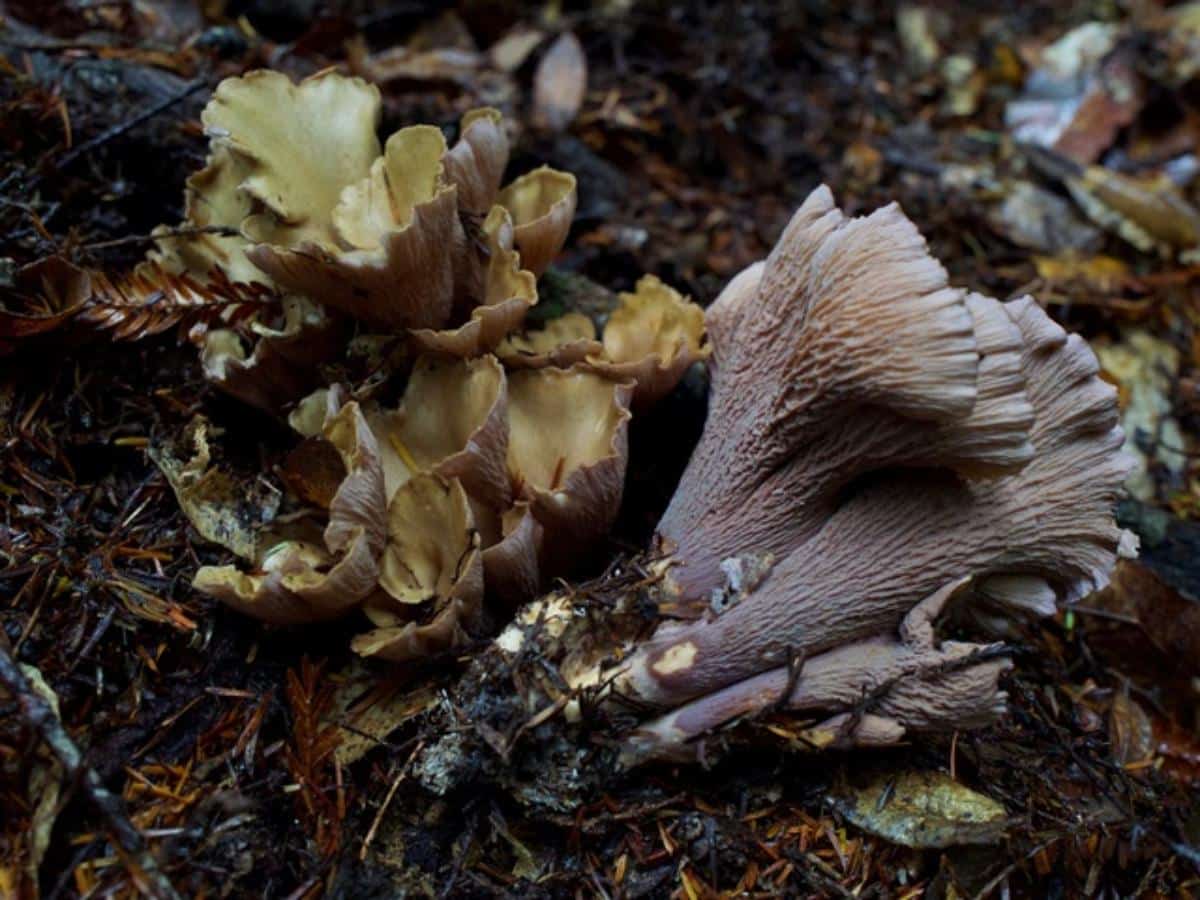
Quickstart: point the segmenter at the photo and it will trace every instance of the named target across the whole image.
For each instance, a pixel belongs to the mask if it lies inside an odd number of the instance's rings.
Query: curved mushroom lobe
[[[904,411],[919,395],[910,389],[900,408],[865,403],[853,416],[836,416],[809,428],[810,437],[783,466],[760,461],[759,486],[732,492],[728,481],[697,482],[691,469],[679,491],[692,493],[664,519],[683,559],[682,591],[712,583],[689,573],[694,558],[719,568],[722,559],[773,549],[775,565],[763,580],[721,612],[704,609],[703,595],[693,593],[696,621],[665,625],[633,654],[623,676],[623,687],[645,701],[668,706],[719,690],[801,655],[811,656],[894,630],[913,605],[948,581],[970,575],[981,577],[981,592],[1030,591],[1025,606],[1045,608],[1048,589],[1067,602],[1105,583],[1123,541],[1112,512],[1129,464],[1122,455],[1114,389],[1099,379],[1096,359],[1082,339],[1066,335],[1029,297],[1003,304],[973,294],[962,303],[972,320],[976,358],[972,405],[951,419],[915,420]],[[742,446],[735,425],[718,419],[702,464],[724,457],[734,465]],[[680,508],[713,509],[717,503],[707,490],[723,503],[728,525],[715,529],[698,517],[696,531],[681,533]],[[738,338],[752,323],[729,314],[718,332],[718,355],[731,326]],[[742,374],[755,369],[723,367],[718,391],[732,392]],[[783,538],[770,532],[790,503],[794,521]],[[795,342],[806,347],[809,316],[799,319]],[[922,315],[937,317],[943,308],[918,303]],[[720,424],[735,432],[720,449]],[[859,295],[853,284],[843,284],[847,303]],[[727,359],[737,362],[742,345],[734,344]],[[944,331],[942,338],[958,346],[956,332]],[[752,400],[754,394],[747,382],[740,395]],[[716,396],[714,411],[728,407]]]
[[[949,287],[944,269],[929,255],[924,239],[894,204],[864,218],[850,219],[835,208],[828,188],[816,189],[798,210],[765,263],[740,274],[715,303],[708,319],[717,358],[706,428],[657,531],[677,548],[679,586],[686,594],[700,598],[721,585],[720,560],[746,550],[782,550],[805,539],[829,512],[820,498],[874,465],[869,452],[861,459],[857,435],[839,432],[870,429],[881,417],[893,423],[951,424],[970,414],[977,399],[980,360],[975,321],[964,291]],[[745,547],[739,534],[759,516],[762,503],[778,499],[770,530],[778,534],[779,547]],[[880,432],[883,441],[897,432],[890,427]],[[825,472],[806,471],[816,464]]]

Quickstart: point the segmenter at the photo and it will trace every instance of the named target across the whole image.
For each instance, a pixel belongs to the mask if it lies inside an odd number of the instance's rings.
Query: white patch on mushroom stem
[[[693,642],[687,641],[669,647],[651,667],[657,675],[666,676],[689,669],[694,663],[697,653],[697,647]]]

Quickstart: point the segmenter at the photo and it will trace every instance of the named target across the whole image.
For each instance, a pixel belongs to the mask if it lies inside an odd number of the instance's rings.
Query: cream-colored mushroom
[[[379,590],[363,608],[376,628],[355,638],[351,645],[358,653],[398,662],[431,656],[463,645],[479,627],[483,612],[483,570],[479,537],[466,493],[458,480],[446,481],[435,475],[421,474],[407,481],[396,493],[388,508],[388,537],[383,556]]]
[[[515,242],[527,269],[539,277],[557,256],[565,243],[576,208],[576,178],[572,175],[543,166],[518,178],[500,191],[499,202],[511,213],[515,228]]]
[[[653,275],[646,275],[639,280],[633,293],[621,293],[617,307],[604,327],[602,355],[588,356],[589,364],[613,378],[633,381],[635,385],[633,403],[635,411],[646,409],[673,389],[692,364],[707,357],[710,351],[704,340],[704,311]]]
[[[577,312],[569,312],[547,322],[539,329],[510,334],[497,348],[496,353],[505,365],[513,369],[553,366],[565,369],[603,352],[603,346],[596,338],[595,325],[589,317]]]
[[[461,481],[469,495],[499,510],[508,504],[512,492],[507,472],[508,430],[506,425],[507,387],[504,371],[494,357],[487,356],[472,360],[443,360],[423,356],[414,369],[400,407],[395,410],[367,409],[367,418],[379,444],[388,498],[393,497],[400,486],[416,474],[426,472]]]
[[[291,296],[281,300],[282,323],[275,328],[256,319],[245,329],[253,344],[247,347],[247,337],[233,329],[213,329],[204,335],[202,343],[202,363],[206,377],[224,391],[253,406],[271,413],[278,413],[288,404],[314,387],[320,376],[317,363],[334,355],[340,346],[344,330],[320,306],[303,297]]]
[[[481,227],[487,246],[487,262],[483,273],[482,302],[470,309],[468,321],[456,328],[443,330],[417,329],[411,333],[412,342],[423,351],[464,358],[475,357],[492,351],[523,324],[526,312],[538,302],[536,279],[532,273],[523,269],[519,254],[514,249],[513,227],[510,215],[503,207],[494,206]]]
[[[259,243],[247,253],[253,262],[286,288],[305,294],[371,324],[388,329],[437,326],[449,319],[455,295],[455,270],[466,240],[458,217],[456,189],[444,179],[445,140],[440,130],[430,126],[413,126],[399,131],[388,140],[382,157],[376,158],[362,178],[344,186],[336,205],[329,208],[330,228],[310,239],[286,244]]]
[[[509,376],[509,467],[521,497],[529,501],[532,515],[545,528],[547,575],[566,570],[571,562],[570,557],[605,534],[616,517],[621,500],[627,456],[630,387],[577,367],[567,370],[552,368],[516,371]]]
[[[340,453],[347,472],[330,505],[328,523],[324,531],[323,546],[305,540],[286,540],[266,550],[254,571],[244,573],[234,566],[202,566],[192,583],[195,588],[248,615],[273,624],[300,624],[337,618],[360,604],[379,582],[380,560],[386,537],[386,505],[382,468],[375,440],[356,402],[349,402],[336,409],[337,395],[331,395],[331,407],[324,426],[324,435]]]
[[[334,211],[345,188],[366,178],[380,151],[376,133],[380,112],[380,91],[363,80],[326,70],[296,84],[284,73],[260,70],[220,82],[201,118],[208,136],[238,159],[245,174],[236,189],[254,202],[255,210],[241,224],[246,237],[253,242],[289,246],[311,241],[323,243],[330,241]]]

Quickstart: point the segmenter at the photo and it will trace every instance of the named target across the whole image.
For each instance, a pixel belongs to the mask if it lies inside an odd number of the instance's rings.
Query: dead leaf
[[[9,342],[54,330],[67,322],[79,312],[91,291],[90,281],[87,273],[60,257],[51,256],[22,268],[16,275],[14,292],[7,299],[0,294],[0,355],[4,354],[4,348],[15,346]]]
[[[1097,343],[1093,345],[1104,371],[1120,388],[1121,422],[1126,438],[1124,449],[1137,463],[1126,482],[1129,492],[1138,499],[1151,502],[1157,495],[1157,481],[1153,470],[1160,467],[1167,476],[1168,484],[1181,483],[1187,466],[1187,440],[1173,412],[1172,394],[1174,381],[1180,365],[1180,354],[1171,342],[1156,337],[1143,327],[1123,330],[1120,341]]]
[[[1100,294],[1116,294],[1128,287],[1130,280],[1129,266],[1122,260],[1107,255],[1081,256],[1071,252],[1056,256],[1034,256],[1034,262],[1038,275],[1048,282],[1072,285]]]
[[[1120,131],[1134,121],[1143,106],[1143,90],[1133,62],[1117,47],[1121,34],[1119,27],[1110,23],[1090,22],[1073,29],[1042,50],[1037,67],[1027,76],[1022,95],[1008,103],[1005,114],[1006,123],[1015,140],[1054,150],[1077,163],[1086,165],[1095,162],[1113,143]]]
[[[1109,734],[1113,757],[1120,765],[1127,766],[1144,763],[1153,758],[1155,745],[1152,723],[1144,710],[1126,691],[1120,691],[1114,696],[1109,715]]]
[[[151,445],[149,455],[168,480],[184,513],[203,538],[227,548],[242,558],[257,562],[262,529],[276,516],[281,498],[280,492],[260,477],[249,484],[211,465],[208,422],[199,417],[186,428],[179,446]],[[184,458],[189,449],[192,454],[190,458]]]
[[[836,806],[848,820],[863,830],[900,845],[913,848],[941,848],[965,844],[992,844],[1002,840],[1008,816],[999,803],[962,785],[948,775],[937,772],[903,772],[879,775],[864,788],[852,788],[834,800]]]
[[[323,509],[328,509],[331,502],[347,473],[346,467],[335,447],[322,437],[310,437],[303,440],[286,457],[280,471],[280,476],[291,491],[302,499]]]
[[[998,205],[989,208],[987,215],[989,224],[1015,244],[1045,253],[1057,254],[1066,251],[1096,251],[1104,239],[1100,230],[1082,218],[1069,201],[1028,181],[1018,180],[1007,183],[1003,201]]]
[[[1191,675],[1200,674],[1200,603],[1193,602],[1165,583],[1140,561],[1120,560],[1108,585],[1089,602],[1098,608],[1136,620],[1152,643],[1183,672]]]
[[[581,108],[587,85],[587,62],[582,46],[573,33],[565,31],[551,46],[541,59],[534,77],[533,119],[541,127],[554,133],[567,128],[575,118]]]
[[[1077,177],[1067,177],[1065,184],[1081,207],[1095,221],[1144,251],[1156,249],[1165,256],[1172,250],[1187,250],[1200,247],[1200,211],[1193,207],[1175,185],[1168,178],[1142,178],[1123,175],[1102,166],[1089,166]]]
[[[349,765],[385,742],[388,736],[406,722],[428,709],[437,699],[440,685],[436,681],[411,683],[392,678],[381,678],[379,670],[359,660],[352,660],[339,670],[327,676],[336,683],[327,722],[339,728],[340,740],[333,754],[341,766]]]
[[[545,39],[545,33],[539,29],[518,25],[504,35],[492,45],[488,51],[488,55],[493,66],[505,72],[512,73],[522,66],[536,47]]]

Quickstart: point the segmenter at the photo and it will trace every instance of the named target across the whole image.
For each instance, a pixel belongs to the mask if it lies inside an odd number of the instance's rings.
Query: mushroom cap
[[[548,321],[539,329],[511,334],[497,348],[496,353],[504,364],[511,369],[550,367],[568,368],[583,361],[587,358],[603,352],[603,346],[596,338],[595,325],[589,317],[579,312],[568,312],[563,315]]]
[[[249,251],[250,259],[281,285],[312,297],[364,321],[383,328],[438,327],[449,319],[455,295],[455,268],[463,253],[465,237],[458,215],[456,188],[445,180],[446,143],[439,129],[428,126],[414,126],[398,131],[388,139],[383,156],[375,158],[363,176],[345,185],[328,211],[331,227],[313,239],[288,243],[260,243]]]
[[[611,381],[578,366],[568,370],[552,368],[516,371],[509,375],[509,442],[508,465],[519,496],[529,501],[532,514],[546,530],[549,571],[560,572],[570,564],[569,557],[607,532],[616,516],[621,500],[627,455],[630,385]]]
[[[590,356],[587,361],[596,369],[615,379],[634,381],[633,405],[636,410],[645,409],[672,391],[692,364],[707,357],[711,349],[704,343],[705,318],[703,310],[653,275],[646,275],[639,280],[633,293],[621,292],[618,305],[609,318],[603,333],[603,355]]]
[[[457,480],[446,481],[435,475],[421,474],[406,482],[393,497],[388,510],[388,539],[383,555],[379,590],[368,600],[363,609],[376,628],[353,639],[352,648],[360,654],[400,662],[434,655],[461,647],[479,627],[483,612],[483,570],[479,538],[465,491]]]
[[[213,329],[204,334],[201,355],[205,376],[225,392],[255,407],[274,414],[312,389],[319,376],[314,364],[330,358],[339,348],[342,329],[318,304],[299,296],[289,296],[282,300],[283,322],[276,329],[257,320],[250,322],[249,331],[255,341],[249,353],[243,336],[233,329]]]
[[[1122,547],[1122,533],[1113,520],[1113,509],[1129,466],[1122,454],[1114,388],[1101,380],[1095,357],[1081,338],[1066,335],[1030,298],[1023,298],[1002,306],[1020,331],[1024,390],[1034,416],[1028,435],[1035,453],[1021,468],[998,477],[968,481],[943,470],[885,472],[861,485],[831,513],[818,531],[779,561],[758,589],[715,618],[664,630],[640,648],[630,665],[635,694],[643,699],[668,704],[714,691],[786,660],[789,653],[816,654],[892,628],[918,600],[946,581],[967,574],[979,576],[985,591],[1023,589],[1027,607],[1046,606],[1046,586],[1067,603],[1104,584]]]
[[[973,449],[988,447],[993,456],[1023,453],[1018,415],[1002,425],[989,419],[967,426],[967,436],[957,443],[949,438],[976,406],[982,367],[975,320],[999,359],[1003,348],[996,313],[979,304],[974,316],[965,292],[948,286],[944,269],[930,256],[919,233],[894,204],[855,220],[835,209],[828,188],[815,190],[793,217],[765,264],[741,272],[713,305],[706,316],[716,356],[706,428],[657,531],[675,546],[679,567],[673,576],[686,595],[698,600],[721,586],[720,560],[746,551],[783,553],[800,544],[825,521],[840,489],[864,472],[883,465],[924,464],[925,460],[901,458],[896,449],[928,459],[937,448],[939,465],[984,468],[991,460],[974,459]],[[996,410],[1011,414],[1021,390],[1003,369],[989,363],[982,373],[997,394]],[[936,446],[929,442],[939,425],[948,429]],[[980,427],[997,431],[987,441],[974,435]]]
[[[371,409],[366,413],[380,450],[388,498],[393,497],[400,486],[420,471],[462,481],[469,495],[500,509],[506,506],[512,495],[506,465],[509,439],[505,421],[508,391],[505,373],[494,356],[470,360],[445,360],[432,357],[420,357],[411,376],[399,409],[392,411]]]
[[[443,599],[462,597],[478,601],[482,596],[482,566],[479,557],[480,541],[466,493],[458,480],[445,481],[436,475],[420,474],[405,483],[392,498],[388,508],[388,536],[381,563],[380,587],[399,604],[414,606]]]
[[[532,273],[523,269],[519,255],[513,248],[514,241],[512,220],[506,209],[494,205],[483,224],[482,229],[487,249],[487,260],[482,279],[482,303],[471,310],[469,320],[458,328],[443,330],[421,329],[411,332],[412,342],[423,351],[465,358],[478,356],[492,351],[523,324],[527,311],[538,302],[536,279]]]
[[[416,125],[399,130],[388,139],[383,154],[372,162],[367,177],[344,186],[332,211],[332,221],[341,245],[352,250],[376,251],[382,248],[390,232],[407,227],[412,221],[417,207],[432,200],[440,193],[453,190],[444,180],[444,158],[447,152],[446,141],[440,129],[427,125]]]
[[[185,189],[185,222],[196,228],[219,226],[238,230],[254,208],[253,199],[238,188],[250,174],[251,166],[244,158],[236,155],[224,143],[213,143],[205,167],[187,178]],[[208,276],[214,267],[218,267],[230,281],[246,283],[255,282],[270,286],[271,280],[245,255],[250,243],[240,232],[233,235],[202,233],[183,236],[162,234],[169,229],[156,229],[156,247],[149,259],[172,272],[189,272],[201,278]]]
[[[534,516],[527,501],[519,501],[500,517],[498,539],[485,548],[482,555],[487,589],[490,594],[512,606],[536,596],[543,583],[542,558],[545,546],[545,530]]]
[[[380,577],[380,560],[387,534],[383,472],[375,440],[356,402],[348,402],[334,410],[339,398],[333,394],[323,433],[342,458],[347,474],[331,501],[323,548],[310,542],[290,540],[274,546],[260,559],[256,572],[244,573],[233,566],[201,567],[192,583],[196,589],[245,614],[273,624],[300,624],[337,618],[358,605],[375,587]]]
[[[479,216],[487,215],[495,202],[509,155],[509,142],[501,121],[502,114],[494,108],[487,107],[468,111],[461,120],[459,140],[445,156],[446,178],[457,187],[459,207],[465,212]]]
[[[283,245],[329,240],[333,212],[345,187],[363,179],[380,152],[376,133],[380,112],[379,89],[358,78],[350,78],[329,70],[295,83],[280,72],[260,70],[220,82],[201,117],[207,134],[234,154],[248,169],[237,190],[253,200],[258,211],[241,223],[248,238],[254,241]]]
[[[574,175],[542,166],[516,179],[500,191],[499,203],[508,210],[514,223],[515,243],[526,268],[536,276],[540,276],[557,256],[565,243],[576,208],[576,180]]]

